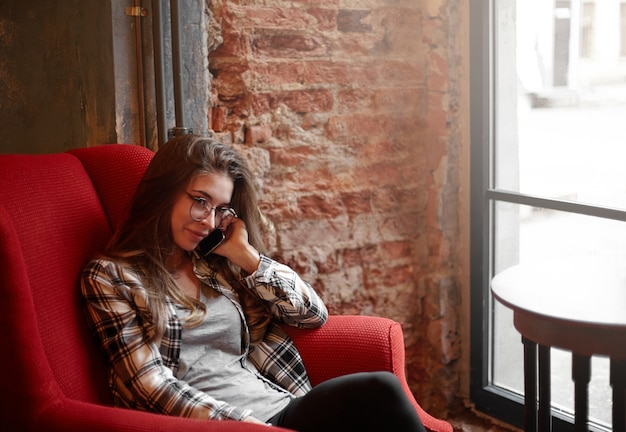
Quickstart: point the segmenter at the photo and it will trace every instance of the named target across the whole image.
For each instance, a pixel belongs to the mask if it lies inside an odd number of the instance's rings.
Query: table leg
[[[529,339],[522,337],[522,342],[524,346],[524,382],[525,404],[525,423],[524,428],[525,432],[537,432],[537,408],[536,404],[537,394],[537,344]]]
[[[590,361],[590,357],[588,356],[573,354],[572,357],[572,377],[575,387],[575,432],[588,432],[588,415],[589,411],[588,404],[588,384],[590,380],[591,370]]]
[[[626,432],[626,360],[618,361],[612,359],[610,367],[610,380],[613,391],[613,406],[612,410],[613,432]]]
[[[538,429],[541,432],[551,432],[551,374],[550,351],[550,347],[539,345],[538,357],[539,365],[539,406]]]

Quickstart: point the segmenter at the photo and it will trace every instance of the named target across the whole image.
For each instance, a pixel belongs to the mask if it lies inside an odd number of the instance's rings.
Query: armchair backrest
[[[78,292],[79,275],[87,261],[104,248],[114,229],[123,217],[126,206],[153,154],[145,148],[128,145],[106,145],[50,155],[0,155],[0,238],[0,325],[4,338],[0,366],[4,372],[2,414],[26,419],[36,416],[37,412],[65,397],[81,401],[112,404],[104,373],[106,369],[85,324]]]

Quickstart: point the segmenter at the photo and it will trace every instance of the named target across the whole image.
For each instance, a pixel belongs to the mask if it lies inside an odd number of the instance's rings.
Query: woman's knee
[[[379,371],[377,372],[372,372],[368,373],[367,381],[367,385],[377,389],[379,395],[393,396],[404,395],[404,391],[397,376],[390,372],[384,371]]]

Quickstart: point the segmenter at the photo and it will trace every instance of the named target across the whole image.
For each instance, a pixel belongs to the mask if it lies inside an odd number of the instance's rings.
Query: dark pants
[[[413,406],[408,399],[396,376],[388,372],[372,372],[352,374],[332,379],[318,385],[304,396],[293,400],[286,408],[269,421],[273,425],[292,429],[302,432],[365,431],[426,432]]]

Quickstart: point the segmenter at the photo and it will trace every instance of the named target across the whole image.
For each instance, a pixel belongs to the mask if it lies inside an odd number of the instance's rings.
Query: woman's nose
[[[216,214],[214,209],[212,209],[205,218],[200,221],[203,225],[207,226],[210,230],[214,230],[217,226],[216,221]]]

